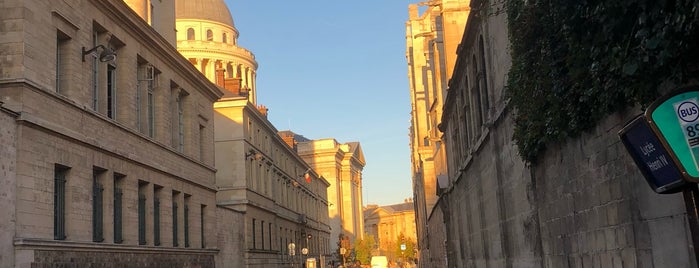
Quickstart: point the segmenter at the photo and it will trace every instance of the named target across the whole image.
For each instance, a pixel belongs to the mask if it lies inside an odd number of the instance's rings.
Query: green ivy
[[[699,60],[699,1],[675,0],[637,0],[633,1],[579,0],[506,0],[512,61],[507,83],[508,96],[513,107],[515,124],[514,139],[518,146],[520,156],[529,163],[534,163],[547,144],[574,137],[596,125],[604,117],[633,105],[647,105],[657,97],[659,86],[664,83],[682,84],[693,78],[697,78],[697,64]]]

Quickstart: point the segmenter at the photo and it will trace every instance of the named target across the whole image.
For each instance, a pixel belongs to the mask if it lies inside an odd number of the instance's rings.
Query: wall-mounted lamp
[[[85,62],[85,56],[94,52],[99,48],[103,49],[99,55],[99,58],[101,62],[107,62],[115,60],[117,55],[115,51],[110,48],[106,47],[102,45],[98,45],[93,48],[85,51],[85,47],[82,47],[82,61]]]
[[[264,157],[263,156],[261,153],[257,152],[256,151],[251,149],[245,155],[246,160],[249,159],[254,159],[259,161],[260,160]]]

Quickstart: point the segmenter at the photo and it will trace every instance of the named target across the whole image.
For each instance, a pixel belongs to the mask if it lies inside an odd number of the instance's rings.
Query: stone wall
[[[16,179],[16,144],[17,138],[15,120],[15,116],[8,110],[4,109],[2,101],[0,99],[0,145],[0,184],[0,214],[5,220],[0,221],[0,267],[14,267],[12,242],[15,235],[16,215],[15,203],[16,201],[15,187]]]
[[[189,254],[167,253],[133,253],[109,252],[60,251],[34,250],[34,261],[31,265],[32,268],[74,268],[85,267],[118,268],[124,267],[137,268],[214,268],[214,254]]]
[[[660,195],[652,191],[620,141],[617,134],[624,124],[641,112],[636,110],[610,116],[592,130],[575,139],[571,139],[565,143],[550,146],[533,170],[536,183],[538,213],[541,229],[542,256],[547,267],[696,267],[690,236],[682,194]]]

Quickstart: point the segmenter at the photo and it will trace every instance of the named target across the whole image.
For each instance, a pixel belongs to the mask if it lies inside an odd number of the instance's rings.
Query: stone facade
[[[299,155],[317,172],[331,184],[327,191],[328,200],[332,205],[328,208],[331,227],[332,227],[330,244],[333,250],[337,249],[340,234],[347,237],[352,241],[358,238],[362,239],[364,235],[364,223],[362,194],[363,168],[366,164],[362,150],[359,142],[350,142],[342,144],[334,139],[328,139],[310,140],[303,138],[294,140]],[[283,132],[282,136],[288,136],[290,132]]]
[[[401,241],[398,240],[402,234],[411,244],[416,245],[417,239],[414,204],[406,199],[405,203],[384,206],[368,205],[364,211],[364,223],[366,230],[366,234],[374,237],[378,247],[378,251],[373,254],[378,255],[387,256],[389,260],[396,262],[407,262],[406,256],[413,256],[415,252],[407,252],[402,256],[397,254],[397,249],[399,249]]]
[[[487,7],[502,11],[501,3],[489,1],[471,1],[472,12],[468,19],[445,104],[440,130],[444,132],[449,174],[447,187],[440,190],[438,203],[444,214],[447,242],[447,267],[697,267],[681,194],[659,196],[650,189],[618,138],[618,132],[626,122],[642,111],[635,108],[609,116],[593,129],[559,144],[550,144],[537,163],[526,166],[519,157],[513,139],[513,119],[504,94],[506,77],[511,61],[508,51],[507,19],[505,12],[491,13]]]
[[[406,24],[406,56],[408,60],[408,73],[412,108],[411,113],[410,141],[412,168],[412,177],[420,258],[428,259],[434,250],[437,255],[444,253],[443,243],[429,243],[432,228],[443,229],[443,220],[437,217],[442,214],[432,214],[438,199],[438,180],[444,181],[447,175],[444,146],[437,126],[442,115],[443,103],[446,96],[447,82],[452,73],[456,59],[456,51],[463,32],[467,17],[470,13],[469,0],[440,0],[438,1],[428,1],[409,5],[409,20]],[[420,15],[419,6],[427,6]]]
[[[262,113],[244,97],[225,97],[215,103],[216,145],[216,165],[218,169],[216,176],[218,206],[244,213],[244,222],[235,229],[240,233],[244,259],[243,267],[278,267],[300,262],[307,257],[323,258],[330,253],[330,228],[328,214],[327,188],[330,184],[326,180],[319,176],[277,135],[277,131]],[[295,254],[301,255],[301,248],[309,248],[308,256],[290,257],[288,246],[293,242],[296,246]]]
[[[5,237],[0,245],[0,267],[71,267],[117,259],[112,265],[135,267],[158,267],[161,257],[178,255],[177,261],[168,263],[167,267],[213,267],[216,250],[217,225],[213,135],[213,103],[223,93],[183,59],[170,43],[124,2],[100,0],[34,1],[8,0],[1,4],[0,23],[6,26],[0,32],[0,51],[4,51],[0,76],[0,116],[2,151],[2,190],[11,194],[2,194],[4,215],[0,223],[0,236]],[[107,58],[112,50],[116,51],[116,59]]]

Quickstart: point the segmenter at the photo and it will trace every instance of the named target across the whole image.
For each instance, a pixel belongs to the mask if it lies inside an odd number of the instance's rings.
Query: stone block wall
[[[36,250],[34,253],[34,262],[31,263],[31,268],[77,268],[84,267],[117,268],[125,267],[136,268],[211,268],[215,267],[213,254],[189,254],[167,253],[135,253],[113,252],[95,252],[73,251],[54,251]]]
[[[547,267],[696,267],[690,236],[682,194],[660,195],[652,191],[620,141],[617,134],[624,124],[641,112],[634,110],[608,117],[594,129],[578,138],[549,147],[540,161],[533,168],[536,184],[543,258]]]

